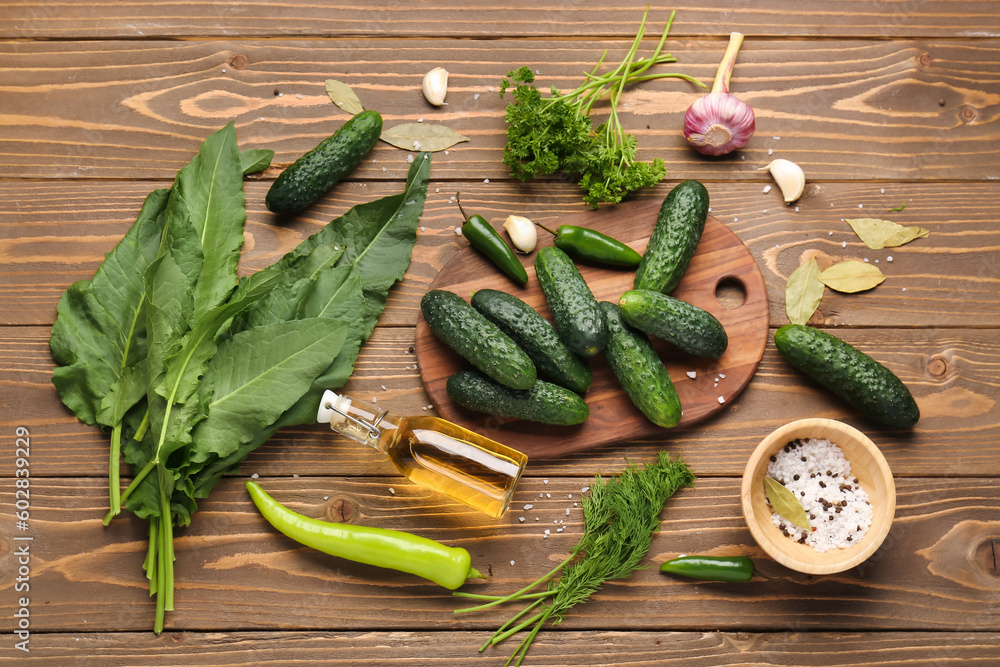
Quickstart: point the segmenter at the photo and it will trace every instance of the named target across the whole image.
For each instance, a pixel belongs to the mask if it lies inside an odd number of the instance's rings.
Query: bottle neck
[[[332,430],[355,441],[372,447],[381,451],[385,439],[383,434],[396,428],[396,419],[385,410],[372,403],[354,398],[327,393],[320,411],[326,410]]]

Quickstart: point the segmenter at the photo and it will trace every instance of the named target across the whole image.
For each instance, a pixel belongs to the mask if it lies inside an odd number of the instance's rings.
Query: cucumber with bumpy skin
[[[562,341],[552,324],[535,311],[532,307],[514,295],[494,289],[482,289],[474,292],[470,304],[512,338],[528,355],[533,361],[539,374],[550,381],[579,393],[586,392],[592,381],[592,373],[585,360],[570,350]]]
[[[683,351],[696,356],[717,358],[721,356],[728,346],[728,337],[721,322],[710,313],[694,305],[664,294],[647,290],[631,290],[620,296],[619,305],[623,318],[633,327],[671,343]]]
[[[613,373],[635,406],[655,424],[670,429],[678,424],[681,416],[681,407],[679,397],[666,369],[646,336],[626,323],[622,317],[618,305],[602,301],[600,305],[605,315],[610,335],[603,354]]]
[[[919,409],[909,390],[894,373],[874,359],[837,337],[812,327],[796,324],[787,324],[775,331],[774,338],[777,349],[791,364],[875,421],[890,427],[909,428],[919,420]]]
[[[457,404],[468,409],[502,417],[532,421],[554,425],[574,425],[584,422],[589,415],[589,408],[579,395],[563,387],[540,380],[528,390],[513,390],[492,380],[481,373],[473,371],[462,371],[450,377],[446,384],[446,392]]]
[[[560,337],[572,351],[584,357],[591,357],[603,350],[607,337],[607,329],[602,312],[589,287],[570,257],[557,247],[546,247],[538,252],[535,259],[536,276],[544,294]]]
[[[425,294],[421,301],[421,311],[431,331],[458,354],[498,382],[515,389],[527,389],[533,386],[537,379],[537,371],[531,359],[513,340],[458,295],[444,290],[431,290]]]
[[[297,160],[280,174],[270,188],[265,199],[266,208],[277,213],[291,213],[303,210],[318,199],[355,168],[377,143],[382,129],[382,117],[377,111],[366,110],[356,115],[339,128],[336,132]]]
[[[658,214],[657,220],[634,279],[634,288],[666,293],[672,292],[680,281],[694,254],[704,229],[709,207],[709,195],[703,184],[695,180],[687,180],[676,186],[665,199]]]

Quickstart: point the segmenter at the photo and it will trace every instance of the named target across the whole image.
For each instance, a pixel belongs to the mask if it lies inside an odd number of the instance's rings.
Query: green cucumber
[[[430,329],[437,337],[480,370],[503,385],[522,390],[532,387],[538,378],[534,364],[528,356],[513,340],[459,296],[451,292],[443,290],[431,290],[425,294],[421,301],[421,311]]]
[[[481,373],[473,371],[462,371],[450,377],[446,384],[446,392],[458,405],[474,411],[508,418],[525,420],[554,425],[574,425],[582,423],[589,415],[589,407],[579,395],[563,387],[540,380],[528,390],[513,390],[492,380]]]
[[[482,289],[475,292],[471,299],[471,305],[506,333],[523,349],[534,362],[539,375],[557,384],[579,393],[586,392],[592,381],[592,373],[585,360],[570,350],[563,342],[553,326],[530,306],[516,296],[495,289]]]
[[[329,137],[297,160],[280,174],[270,188],[265,199],[266,208],[277,213],[293,213],[303,210],[318,199],[355,168],[377,143],[382,130],[382,118],[378,112],[367,110],[356,115]]]
[[[607,329],[602,312],[589,287],[570,257],[561,249],[549,246],[536,253],[535,263],[536,275],[546,299],[560,337],[572,351],[584,357],[591,357],[603,350],[607,337]]]
[[[709,206],[709,195],[703,184],[695,180],[687,180],[676,186],[664,200],[651,236],[636,273],[634,281],[634,288],[666,293],[672,292],[680,281],[694,254],[703,232]]]
[[[656,425],[667,428],[675,427],[681,419],[681,407],[679,397],[666,369],[645,334],[631,327],[622,317],[618,305],[608,302],[601,302],[600,306],[604,313],[610,335],[604,351],[606,361],[633,404]]]
[[[782,356],[798,369],[856,408],[868,417],[886,426],[897,428],[911,428],[919,419],[919,409],[910,392],[900,379],[886,367],[837,337],[812,327],[796,324],[781,326],[774,334],[775,345]]]
[[[717,358],[721,356],[728,346],[728,337],[722,323],[710,313],[694,305],[659,292],[644,290],[631,290],[620,296],[619,305],[623,318],[632,326],[644,332],[671,343],[683,351],[696,356]]]

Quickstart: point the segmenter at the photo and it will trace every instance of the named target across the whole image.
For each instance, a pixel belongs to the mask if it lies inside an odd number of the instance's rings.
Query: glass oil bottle
[[[317,422],[330,424],[331,429],[358,442],[369,445],[386,455],[398,471],[413,482],[477,509],[495,518],[502,517],[507,510],[515,487],[527,463],[527,455],[448,421],[434,416],[395,416],[371,403],[325,391],[317,415]]]

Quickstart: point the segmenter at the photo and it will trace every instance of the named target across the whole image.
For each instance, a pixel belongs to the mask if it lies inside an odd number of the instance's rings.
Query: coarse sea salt
[[[771,456],[767,474],[790,490],[800,501],[808,516],[813,530],[809,531],[788,522],[772,510],[772,522],[790,539],[810,546],[820,553],[837,548],[846,548],[863,539],[871,526],[873,512],[868,494],[852,474],[850,464],[840,447],[826,439],[811,438],[791,441],[776,454]]]

